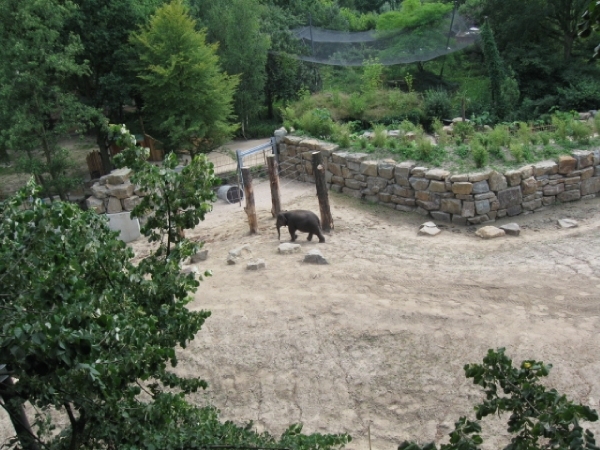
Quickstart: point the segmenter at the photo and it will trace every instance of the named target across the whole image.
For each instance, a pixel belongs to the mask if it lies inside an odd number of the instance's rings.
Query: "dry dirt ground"
[[[240,422],[253,420],[257,428],[280,434],[289,423],[303,422],[305,432],[347,432],[354,437],[348,448],[368,450],[369,428],[372,449],[394,449],[403,439],[444,442],[455,420],[471,412],[481,393],[464,377],[463,364],[480,362],[489,348],[505,347],[515,362],[535,358],[555,365],[546,383],[578,401],[598,409],[600,397],[599,323],[600,307],[599,247],[600,199],[563,205],[530,215],[511,219],[522,226],[521,236],[482,240],[474,235],[475,228],[449,227],[435,238],[417,235],[418,226],[426,219],[332,194],[330,198],[335,228],[324,244],[306,241],[306,234],[298,233],[303,252],[290,255],[277,254],[279,242],[271,213],[268,182],[255,185],[260,233],[250,236],[244,207],[219,200],[206,219],[189,236],[204,240],[210,257],[197,268],[212,270],[214,275],[203,281],[190,308],[211,310],[212,314],[194,342],[180,353],[179,373],[208,380],[209,390],[193,399],[200,404],[211,403],[221,409],[223,418]],[[283,182],[282,198],[285,209],[319,209],[313,185]],[[229,251],[247,243],[252,257],[265,259],[267,268],[259,271],[246,270],[246,260],[235,265],[225,263]],[[508,435],[500,422],[491,422],[487,448],[498,448]],[[305,253],[316,246],[327,259],[329,265],[309,265],[301,261]],[[555,223],[561,218],[577,219],[579,228],[559,229]],[[147,251],[147,245],[140,241],[133,244],[139,255]],[[282,228],[282,242],[290,239],[286,229]],[[598,434],[599,426],[590,427]]]
[[[212,315],[189,348],[180,351],[177,371],[182,375],[203,377],[210,388],[192,399],[199,404],[215,404],[222,412],[222,418],[241,422],[254,421],[256,428],[279,434],[291,423],[304,422],[304,432],[348,432],[354,439],[347,448],[369,450],[369,431],[373,450],[393,450],[404,439],[445,442],[453,422],[463,415],[472,415],[472,407],[482,395],[464,376],[463,364],[481,361],[488,348],[505,347],[514,361],[535,358],[555,365],[546,383],[575,400],[599,409],[600,391],[599,378],[600,252],[600,198],[563,205],[511,220],[522,225],[521,235],[484,241],[475,236],[474,228],[448,227],[437,237],[418,236],[418,226],[426,220],[418,215],[397,212],[331,193],[330,199],[335,228],[324,244],[306,241],[306,234],[300,233],[301,254],[278,255],[278,238],[271,215],[268,182],[254,185],[260,228],[258,235],[250,235],[243,206],[217,201],[212,212],[188,237],[204,240],[210,256],[197,267],[212,270],[214,275],[203,281],[190,308],[212,310]],[[319,212],[314,185],[282,181],[282,202],[285,209],[308,209]],[[248,243],[252,254],[245,256],[265,259],[267,268],[259,271],[246,271],[246,261],[227,266],[227,252]],[[499,448],[507,437],[504,426],[496,421],[490,424],[485,448]],[[330,264],[310,266],[302,262],[303,254],[318,247]],[[563,217],[578,220],[579,228],[559,229],[555,223]],[[132,244],[139,257],[148,252],[148,245],[141,239]],[[284,227],[281,242],[290,239]],[[593,423],[592,430],[599,436],[600,427]]]

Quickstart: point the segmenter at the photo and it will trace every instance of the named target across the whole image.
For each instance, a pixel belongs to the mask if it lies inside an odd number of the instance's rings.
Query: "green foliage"
[[[188,149],[193,155],[199,152],[207,152],[227,141],[238,126],[227,122],[232,119],[234,91],[239,81],[238,76],[229,76],[221,71],[216,53],[217,45],[208,45],[205,40],[205,32],[196,31],[195,21],[190,18],[182,0],[175,0],[159,8],[146,27],[132,35],[131,41],[137,48],[139,59],[138,66],[141,92],[145,102],[144,111],[153,129],[164,143],[167,150]]]
[[[489,158],[489,153],[485,146],[480,143],[480,142],[476,140],[471,143],[471,152],[477,168],[481,168],[486,166],[488,162]]]
[[[552,366],[533,360],[523,361],[519,367],[514,367],[511,359],[505,355],[505,349],[501,348],[495,351],[490,349],[483,360],[483,364],[468,364],[464,366],[465,375],[484,390],[485,400],[475,407],[477,421],[472,421],[462,416],[455,424],[455,428],[450,434],[450,442],[440,446],[440,450],[478,450],[483,442],[479,421],[485,417],[510,413],[507,431],[512,435],[511,442],[505,449],[597,449],[593,433],[580,425],[581,421],[598,421],[598,413],[587,406],[573,403],[554,389],[547,390],[540,380],[548,375]],[[423,446],[410,442],[404,442],[397,449],[402,450],[436,450],[434,443]]]
[[[359,118],[363,115],[367,108],[367,103],[364,97],[357,93],[351,93],[349,100],[349,113],[350,117],[355,118]]]
[[[388,139],[387,136],[387,130],[384,125],[378,124],[380,125],[375,125],[373,131],[374,135],[372,140],[373,146],[381,148],[385,147]]]
[[[242,124],[242,133],[257,117],[263,105],[265,92],[267,53],[271,45],[270,37],[262,29],[261,23],[267,12],[264,6],[257,0],[224,0],[217,2],[208,2],[206,10],[201,13],[208,30],[208,36],[211,42],[219,42],[218,50],[219,60],[224,71],[231,75],[235,74],[239,76],[239,82],[234,97],[234,111]]]
[[[512,142],[509,146],[510,153],[511,153],[517,163],[520,163],[524,161],[526,156],[526,145],[522,143],[516,142]]]
[[[364,62],[362,79],[363,83],[363,87],[362,88],[363,92],[372,92],[376,90],[381,88],[383,81],[382,77],[384,66],[376,59],[371,59]]]
[[[297,121],[298,127],[305,132],[315,137],[321,137],[330,136],[333,131],[333,127],[334,123],[328,110],[326,109],[317,108],[313,110],[305,112]]]
[[[149,238],[149,242],[161,242],[156,255],[168,255],[185,239],[181,230],[194,228],[212,209],[212,204],[216,199],[212,188],[218,184],[212,165],[204,154],[195,155],[190,163],[183,167],[180,172],[175,170],[179,163],[176,153],[167,154],[161,167],[146,162],[149,149],[134,146],[135,138],[121,125],[110,125],[109,130],[109,139],[126,148],[112,159],[118,168],[127,167],[133,170],[132,182],[145,188],[146,194],[132,212],[133,217],[147,217],[146,223],[141,227],[142,233]]]
[[[488,70],[488,75],[490,79],[490,85],[492,105],[492,109],[497,116],[503,118],[506,113],[506,107],[502,93],[502,88],[505,76],[504,71],[503,62],[501,58],[489,23],[486,21],[481,29],[481,33],[486,65]]]
[[[425,92],[423,106],[426,117],[433,118],[443,119],[451,117],[452,107],[451,99],[447,91],[443,90],[429,90]]]
[[[431,163],[439,162],[439,157],[441,156],[439,151],[440,149],[427,138],[423,136],[419,136],[416,141],[416,154],[418,159],[427,162],[433,162]]]
[[[429,25],[438,21],[452,10],[452,4],[447,4],[439,2],[422,3],[420,0],[403,0],[400,11],[392,11],[381,14],[377,23],[377,30],[383,30],[412,29]]]
[[[82,104],[73,93],[71,80],[87,75],[89,71],[87,64],[77,62],[83,50],[79,37],[67,32],[66,27],[76,10],[74,3],[67,1],[50,0],[42,2],[31,0],[7,0],[0,3],[0,123],[0,148],[9,148],[16,152],[23,163],[20,167],[36,177],[43,186],[46,195],[59,195],[65,200],[68,189],[78,182],[69,173],[70,164],[69,154],[59,145],[59,141],[74,131],[83,132],[90,124],[91,120],[99,115],[97,111]]]
[[[349,30],[354,32],[359,31],[365,31],[375,29],[377,23],[378,15],[372,12],[363,13],[359,13],[349,8],[343,7],[340,10],[340,14],[348,21]]]
[[[351,135],[352,133],[350,124],[343,124],[335,123],[333,127],[332,136],[334,142],[338,144],[342,148],[349,148],[351,145]]]
[[[475,131],[474,127],[472,123],[468,121],[458,121],[453,124],[453,132],[455,136],[457,136],[460,142],[464,142],[468,139],[474,135]]]

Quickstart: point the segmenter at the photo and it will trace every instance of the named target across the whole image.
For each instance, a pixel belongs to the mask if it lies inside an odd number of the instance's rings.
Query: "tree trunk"
[[[8,413],[21,446],[25,450],[39,450],[40,448],[30,425],[23,405],[23,401],[11,392],[14,385],[14,380],[10,376],[0,384],[0,397],[3,401],[3,407]]]
[[[0,144],[0,161],[8,162],[10,159],[7,149],[3,144]]]
[[[110,156],[109,149],[107,143],[107,136],[100,126],[96,125],[95,128],[96,136],[96,140],[99,150],[102,162],[103,170],[104,173],[109,173],[112,169],[112,164],[110,160]]]

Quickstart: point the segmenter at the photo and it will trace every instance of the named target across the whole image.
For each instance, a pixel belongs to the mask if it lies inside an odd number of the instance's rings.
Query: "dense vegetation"
[[[596,109],[600,103],[600,67],[592,57],[600,39],[596,2],[588,0],[536,0],[524,3],[511,0],[424,0],[222,0],[108,0],[7,0],[0,5],[0,131],[0,159],[14,158],[18,169],[35,175],[44,192],[64,196],[77,183],[70,174],[72,161],[59,143],[67,134],[90,132],[96,137],[105,171],[112,166],[107,145],[107,122],[124,123],[136,134],[147,133],[162,142],[167,151],[185,149],[193,153],[210,151],[232,136],[259,137],[269,136],[284,120],[315,136],[333,136],[305,125],[313,116],[331,118],[347,129],[341,131],[343,145],[354,131],[409,122],[433,132],[435,121],[463,115],[482,124],[541,121],[550,124],[552,113]],[[479,42],[459,52],[411,64],[382,66],[377,59],[366,59],[363,67],[335,67],[304,62],[296,57],[311,51],[289,31],[307,25],[343,31],[403,32],[402,46],[428,46],[432,38],[425,32],[449,19],[451,10],[482,29]],[[307,97],[315,95],[314,107],[307,109]],[[332,100],[327,105],[319,100],[324,95]]]

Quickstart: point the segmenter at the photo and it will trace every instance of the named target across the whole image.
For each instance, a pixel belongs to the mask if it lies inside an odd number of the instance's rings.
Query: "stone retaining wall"
[[[398,163],[390,159],[377,161],[369,160],[369,154],[339,151],[339,147],[333,144],[294,136],[285,136],[278,142],[280,171],[287,176],[314,183],[312,168],[312,152],[321,151],[326,169],[326,180],[331,190],[407,212],[414,212],[441,221],[462,225],[488,223],[503,217],[531,213],[542,209],[549,205],[595,197],[600,191],[600,148],[589,151],[574,151],[569,155],[560,156],[557,161],[543,161],[503,173],[491,169],[469,174],[453,174],[446,170],[419,166],[415,162],[409,161]]]

